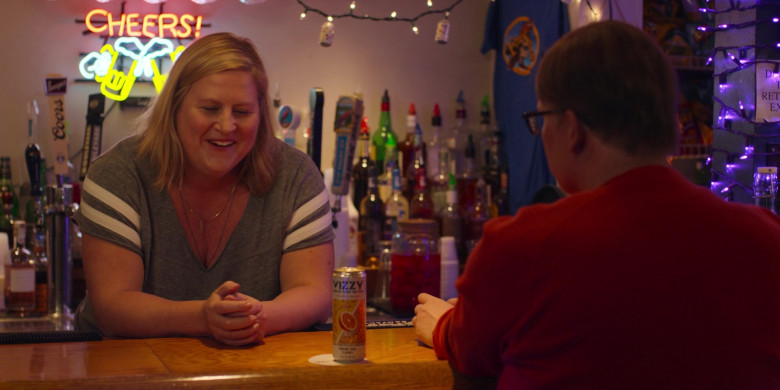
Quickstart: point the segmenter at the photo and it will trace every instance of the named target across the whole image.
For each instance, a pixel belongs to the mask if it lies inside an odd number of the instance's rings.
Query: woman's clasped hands
[[[205,302],[203,308],[209,332],[216,340],[228,345],[237,346],[260,342],[265,335],[267,316],[263,311],[263,304],[256,299],[239,292],[239,284],[228,280],[215,290]]]

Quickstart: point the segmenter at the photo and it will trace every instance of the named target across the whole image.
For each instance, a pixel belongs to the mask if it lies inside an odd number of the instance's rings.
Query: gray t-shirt
[[[241,285],[240,291],[259,300],[271,300],[281,292],[279,274],[282,254],[331,241],[334,237],[328,194],[321,174],[306,154],[280,141],[277,168],[276,181],[268,192],[260,196],[252,195],[241,218],[222,252],[211,268],[206,269],[194,254],[187,240],[184,228],[180,223],[168,192],[159,190],[152,184],[158,171],[148,159],[138,159],[136,153],[139,137],[133,136],[121,141],[94,161],[82,186],[82,200],[75,218],[82,232],[126,248],[142,256],[144,271],[143,291],[167,299],[176,301],[205,299],[225,281],[231,280]],[[76,314],[76,328],[84,330],[97,330],[88,295]]]

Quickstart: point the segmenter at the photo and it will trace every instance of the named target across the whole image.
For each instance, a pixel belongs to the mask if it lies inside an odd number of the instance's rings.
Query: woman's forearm
[[[331,291],[322,287],[308,286],[299,286],[284,292],[271,301],[263,301],[263,310],[267,315],[266,335],[287,331],[303,330],[315,324],[327,321],[331,308]]]
[[[132,337],[162,337],[178,335],[183,336],[205,336],[209,334],[203,309],[204,301],[172,301],[142,292],[129,291],[116,293],[108,302],[92,302],[95,315],[102,332],[109,336]]]

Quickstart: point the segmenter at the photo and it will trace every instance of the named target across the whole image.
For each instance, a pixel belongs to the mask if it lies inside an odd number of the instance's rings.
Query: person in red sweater
[[[696,186],[669,167],[666,158],[676,146],[676,76],[664,53],[648,34],[622,21],[595,22],[565,35],[544,55],[536,81],[538,111],[524,114],[531,131],[541,136],[551,169],[563,191],[570,194],[554,203],[522,207],[515,216],[495,218],[485,225],[483,237],[467,261],[464,272],[456,284],[460,297],[452,303],[421,293],[413,321],[418,340],[432,347],[439,358],[449,360],[457,378],[483,378],[485,383],[505,389],[780,389],[780,219],[766,209],[723,201],[706,188]]]

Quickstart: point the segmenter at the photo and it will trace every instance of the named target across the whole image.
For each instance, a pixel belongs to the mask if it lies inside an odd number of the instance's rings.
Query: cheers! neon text
[[[116,15],[102,9],[95,9],[86,14],[85,25],[88,30],[94,33],[103,33],[107,31],[108,36],[118,36],[158,38],[199,38],[202,22],[202,15],[194,16],[190,14],[176,15],[171,13],[149,14],[142,16],[138,13],[132,13]]]

